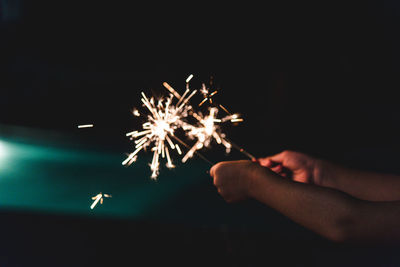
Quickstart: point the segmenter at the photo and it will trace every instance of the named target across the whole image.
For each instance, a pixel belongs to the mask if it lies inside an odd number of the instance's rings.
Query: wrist
[[[269,170],[263,167],[259,166],[257,166],[257,167],[247,180],[247,186],[246,184],[247,189],[248,197],[252,198],[257,199],[258,196],[260,192],[260,188],[266,189],[264,188],[266,183],[269,176],[268,173]]]
[[[313,175],[315,184],[320,186],[329,187],[334,183],[333,179],[335,176],[333,173],[335,169],[335,168],[332,163],[328,162],[329,161],[319,159],[315,159],[314,164],[314,171]]]

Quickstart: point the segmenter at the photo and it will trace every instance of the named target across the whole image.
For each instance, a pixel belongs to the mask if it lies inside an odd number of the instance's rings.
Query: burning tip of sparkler
[[[86,124],[82,125],[78,125],[78,128],[91,128],[95,125],[91,124]]]

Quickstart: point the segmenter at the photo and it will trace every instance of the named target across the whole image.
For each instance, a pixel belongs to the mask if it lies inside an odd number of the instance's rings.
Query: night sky
[[[35,3],[17,0],[19,10],[12,18],[3,19],[1,49],[2,53],[1,104],[1,123],[70,132],[80,121],[93,121],[104,134],[119,134],[129,127],[131,108],[140,104],[139,94],[142,90],[148,93],[166,94],[161,82],[166,81],[178,88],[183,88],[186,77],[194,73],[193,88],[213,77],[215,86],[221,89],[218,100],[233,111],[242,113],[246,122],[231,133],[232,138],[260,156],[287,148],[305,151],[333,159],[358,152],[363,149],[389,149],[388,154],[397,151],[398,122],[399,112],[396,95],[398,84],[397,74],[399,67],[398,6],[392,1],[338,1],[322,4],[272,1],[264,6],[238,5],[219,6],[202,4],[182,7],[165,4],[122,4],[58,1],[40,1]],[[119,138],[107,138],[117,142]]]
[[[92,145],[122,153],[127,152],[125,133],[138,125],[129,110],[140,105],[140,91],[156,95],[166,94],[161,82],[165,81],[183,92],[187,75],[194,74],[192,86],[198,88],[212,79],[219,92],[215,99],[232,111],[241,113],[245,120],[241,125],[229,129],[229,137],[254,155],[262,157],[286,149],[297,150],[355,167],[386,172],[400,173],[399,159],[400,107],[398,98],[400,62],[400,5],[395,1],[270,1],[260,4],[230,1],[226,5],[202,2],[175,4],[170,3],[109,1],[104,3],[92,1],[52,1],[0,0],[0,125],[11,125],[43,130],[49,133],[61,133]],[[205,152],[214,161],[225,159],[219,150]],[[76,129],[77,124],[94,123],[95,128],[83,132]],[[193,238],[198,238],[199,232],[192,232]]]

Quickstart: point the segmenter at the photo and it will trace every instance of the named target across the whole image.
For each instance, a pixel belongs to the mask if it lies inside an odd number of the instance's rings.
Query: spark
[[[102,203],[103,205],[103,201],[104,197],[109,198],[113,197],[109,194],[104,194],[100,192],[100,193],[90,199],[94,200],[94,201],[90,207],[92,210],[98,203],[99,201],[101,205]]]
[[[188,82],[193,78],[193,74],[190,74],[186,80],[186,83],[190,83]]]
[[[163,86],[169,90],[176,98],[180,99],[181,97],[179,93],[177,93],[175,89],[170,86],[166,81],[165,83],[164,81]]]
[[[138,109],[134,108],[132,111],[132,114],[135,116],[139,117],[140,115],[140,111],[139,113]]]
[[[220,105],[221,109],[223,109],[227,114],[231,114],[225,107],[220,104],[219,107]]]
[[[201,106],[208,100],[211,105],[213,103],[212,98],[214,95],[218,93],[218,91],[216,90],[210,93],[209,87],[208,89],[204,83],[203,82],[201,90],[200,91],[204,98],[203,99],[199,104],[199,106]]]
[[[78,125],[78,128],[90,128],[94,126],[93,124],[87,124],[83,125]]]

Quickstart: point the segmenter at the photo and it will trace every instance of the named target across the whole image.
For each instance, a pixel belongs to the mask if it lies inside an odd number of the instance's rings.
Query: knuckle
[[[285,150],[281,153],[286,156],[292,154],[293,151],[289,150]]]
[[[220,162],[216,164],[215,167],[215,171],[214,169],[215,174],[217,177],[221,175],[223,171],[223,167],[224,163],[222,162]]]

